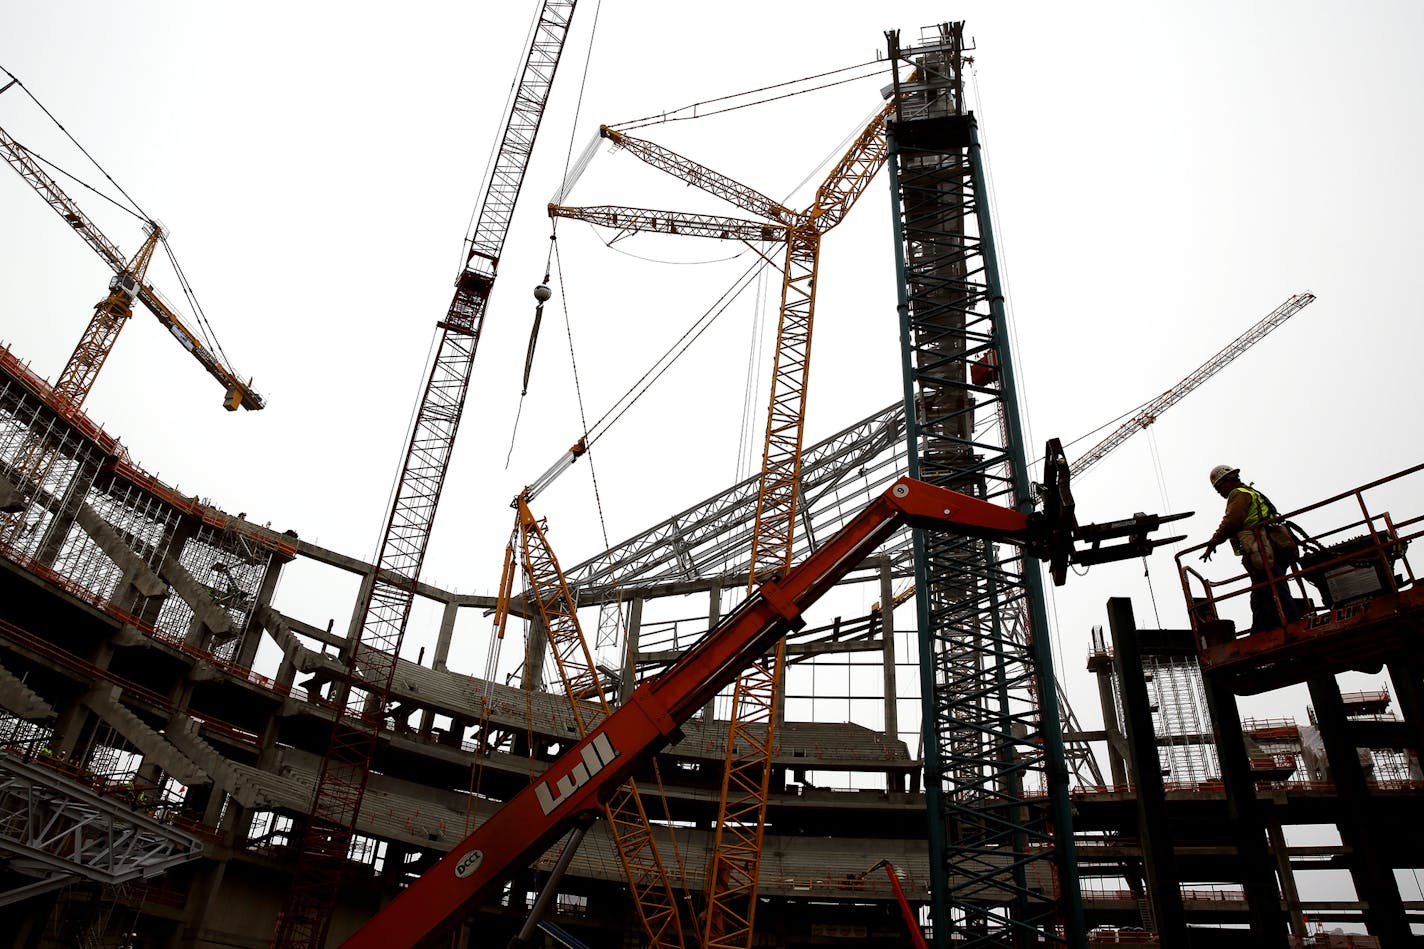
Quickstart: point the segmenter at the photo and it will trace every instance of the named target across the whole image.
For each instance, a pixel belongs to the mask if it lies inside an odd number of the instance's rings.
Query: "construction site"
[[[37,244],[93,314],[35,328],[17,296],[0,309],[0,334],[53,338],[64,362],[0,343],[0,913],[19,948],[135,949],[473,947],[708,949],[928,946],[1402,947],[1423,944],[1424,591],[1411,567],[1424,526],[1424,465],[1405,437],[1374,451],[1370,426],[1412,415],[1411,389],[1329,396],[1350,410],[1312,416],[1319,390],[1389,376],[1415,346],[1373,338],[1336,375],[1306,384],[1244,367],[1327,308],[1349,317],[1327,279],[1231,300],[1218,322],[1097,335],[1082,353],[1012,314],[1002,245],[1041,222],[995,208],[1017,179],[994,172],[980,123],[975,23],[949,18],[855,37],[875,57],[854,67],[825,47],[778,82],[717,73],[684,111],[642,87],[626,101],[652,118],[612,124],[581,111],[601,30],[596,4],[535,0],[492,43],[520,60],[470,134],[485,170],[453,280],[429,314],[400,301],[399,345],[360,327],[353,298],[401,298],[380,246],[342,251],[350,270],[323,291],[329,313],[285,312],[288,359],[388,346],[380,376],[321,396],[338,410],[298,415],[310,452],[249,428],[240,450],[217,452],[174,420],[202,416],[205,429],[283,414],[281,381],[267,395],[229,359],[171,247],[162,215],[142,209],[41,84],[0,60],[0,181],[8,242]],[[859,110],[806,123],[807,153],[777,149],[797,189],[720,169],[676,123],[836,88]],[[94,387],[121,371],[191,382],[194,396],[136,397],[168,438],[162,476]],[[1191,410],[1200,386],[1214,424],[1256,431],[1159,451],[1154,433]],[[1283,503],[1212,540],[1237,474]],[[1077,404],[1071,385],[1030,389],[1024,379],[1056,354],[1120,416]],[[766,348],[732,366],[695,349],[741,317]],[[1112,269],[1110,250],[1061,230],[1050,241],[1084,268]],[[376,137],[407,196],[425,190],[419,159]],[[675,262],[676,292],[633,291],[623,272]],[[1192,500],[1170,502],[1162,456],[1191,465]],[[149,365],[126,371],[126,344],[155,318]],[[884,362],[860,373],[812,355],[813,324],[850,364]],[[35,129],[67,142],[92,163],[88,173],[37,144]],[[1111,466],[1148,444],[1157,483]],[[1054,277],[1055,292],[1103,302],[1117,291]],[[274,304],[254,260],[240,295]],[[308,318],[344,341],[318,348],[296,324]],[[1312,441],[1270,413],[1294,399]],[[1211,284],[1207,266],[1179,261],[1179,283]],[[651,313],[667,332],[654,347],[633,324]],[[1294,437],[1302,446],[1276,469],[1262,459]],[[835,126],[819,166],[812,124]],[[1318,336],[1302,345],[1325,359],[1344,347]],[[856,275],[839,241],[878,266]],[[258,256],[300,256],[274,235]],[[271,483],[274,511],[242,483]],[[749,134],[718,155],[754,151]],[[153,128],[125,147],[155,147]]]

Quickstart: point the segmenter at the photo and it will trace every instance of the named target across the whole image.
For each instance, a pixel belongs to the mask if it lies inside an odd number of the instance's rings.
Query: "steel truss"
[[[1068,805],[1067,776],[1051,657],[1046,637],[1034,633],[1048,628],[1036,562],[991,542],[917,531],[914,538],[935,945],[1012,946],[1085,942]],[[1026,512],[1032,505],[975,122],[962,103],[963,23],[927,30],[918,47],[901,51],[896,33],[888,34],[891,62],[911,61],[919,72],[914,80],[897,84],[898,111],[890,130],[906,405],[915,408],[909,429],[909,475]],[[1026,612],[1030,627],[1016,635],[1017,616]]]
[[[750,566],[760,477],[759,473],[566,571],[570,585],[579,589],[581,602],[597,600],[599,591],[618,583],[619,587],[728,577],[729,586],[744,585]],[[817,539],[829,537],[904,472],[903,407],[894,404],[803,450],[799,481],[801,499],[796,513],[800,521],[793,560],[797,562],[817,546]],[[908,569],[908,534],[902,531],[888,542],[884,553],[902,552]]]
[[[0,905],[18,901],[82,878],[105,884],[116,884],[157,875],[202,856],[202,841],[97,793],[46,768],[8,753],[0,753],[0,850],[6,854],[9,867],[35,877],[37,881],[0,895]]]

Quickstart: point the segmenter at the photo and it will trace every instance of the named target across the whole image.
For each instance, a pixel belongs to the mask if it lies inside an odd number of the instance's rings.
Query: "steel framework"
[[[915,555],[935,945],[1018,946],[1046,942],[1086,945],[1072,837],[1066,770],[1057,696],[1037,565],[990,542],[915,532]],[[919,76],[896,86],[899,109],[890,124],[892,186],[911,476],[1026,511],[1032,505],[976,124],[963,99],[964,24],[952,22],[927,31],[916,48],[901,50],[897,33],[887,33],[891,63],[914,62]],[[1026,606],[1030,625],[1024,636],[1013,635],[1013,616]]]
[[[113,800],[107,799],[47,768],[10,754],[0,754],[0,849],[10,856],[12,868],[19,863],[33,869],[36,882],[0,895],[0,906],[81,878],[111,885],[151,877],[203,856],[201,840]]]
[[[336,698],[339,709],[300,846],[300,856],[291,891],[277,924],[276,943],[284,947],[321,948],[347,860],[348,851],[388,704],[391,683],[454,444],[503,244],[574,12],[575,0],[544,0],[524,62],[453,298],[445,317],[437,326],[441,335],[412,428],[377,560],[378,569],[360,602],[359,647],[350,650],[347,673]],[[357,656],[366,667],[357,675]]]

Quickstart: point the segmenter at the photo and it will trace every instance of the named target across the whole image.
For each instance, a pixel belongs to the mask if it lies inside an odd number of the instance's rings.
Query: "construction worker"
[[[1278,511],[1265,495],[1241,481],[1239,468],[1219,464],[1210,471],[1210,483],[1227,502],[1225,514],[1201,557],[1206,562],[1222,542],[1229,539],[1233,550],[1241,559],[1253,586],[1250,595],[1252,618],[1252,632],[1273,629],[1300,617],[1301,611],[1282,578],[1297,558],[1298,550],[1287,528],[1277,523]]]

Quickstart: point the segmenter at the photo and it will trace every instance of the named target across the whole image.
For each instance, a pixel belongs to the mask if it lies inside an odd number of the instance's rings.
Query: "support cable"
[[[21,143],[16,141],[15,145],[31,158],[58,174],[92,193],[99,198],[127,214],[144,223],[148,222],[140,213],[124,205],[109,195],[101,191],[73,173]]]
[[[153,220],[137,203],[75,138],[69,131],[34,95],[22,81],[7,69],[0,65],[0,72],[4,72],[64,134],[109,182],[129,201],[133,208],[144,221]]]
[[[817,74],[697,102],[666,112],[609,125],[621,131],[628,131],[652,125],[707,117],[821,90],[862,79],[876,77],[883,68],[877,59]],[[701,107],[770,91],[867,67],[873,70],[865,74],[824,84],[747,103],[699,113]],[[692,115],[678,115],[690,111]]]

